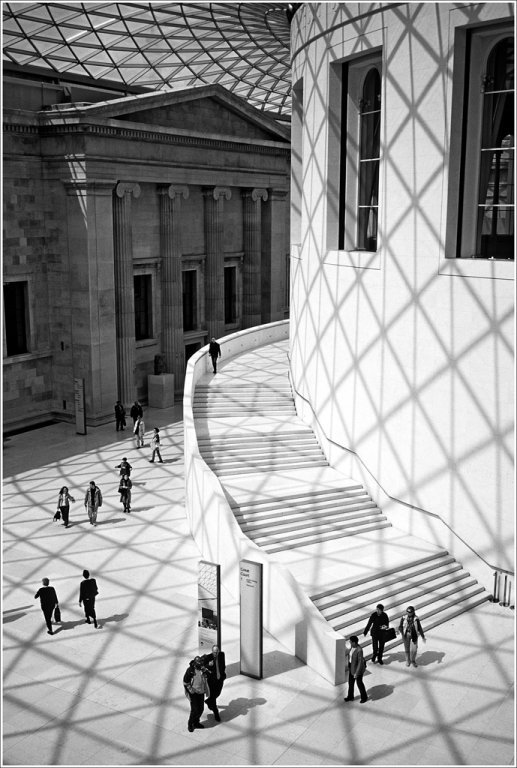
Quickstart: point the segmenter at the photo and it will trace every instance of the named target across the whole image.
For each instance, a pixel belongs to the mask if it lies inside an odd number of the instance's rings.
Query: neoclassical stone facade
[[[103,102],[48,105],[39,111],[4,108],[4,295],[6,299],[4,342],[4,419],[7,430],[51,418],[74,419],[74,379],[85,379],[87,424],[94,425],[113,418],[113,404],[118,398],[128,406],[135,398],[147,400],[147,376],[154,373],[157,356],[163,372],[174,374],[176,392],[182,389],[186,359],[210,338],[288,316],[290,138],[288,129],[217,85],[180,92],[138,95]]]

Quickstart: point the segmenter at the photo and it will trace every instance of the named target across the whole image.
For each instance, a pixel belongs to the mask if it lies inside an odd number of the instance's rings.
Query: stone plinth
[[[174,405],[174,374],[161,374],[159,375],[148,375],[148,403],[149,407],[158,408],[167,408]]]

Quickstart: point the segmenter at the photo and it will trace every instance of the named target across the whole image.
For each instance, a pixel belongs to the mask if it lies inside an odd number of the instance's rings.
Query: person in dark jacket
[[[406,610],[406,615],[401,617],[399,627],[399,632],[401,633],[404,644],[406,659],[406,666],[412,666],[417,667],[416,659],[418,648],[418,636],[420,636],[425,643],[426,639],[419,619],[416,614],[413,606],[408,606]]]
[[[43,586],[38,590],[33,599],[39,598],[42,612],[43,612],[47,628],[48,634],[53,635],[52,624],[52,615],[58,603],[57,595],[54,587],[49,586],[49,578],[43,578],[42,581]]]
[[[101,490],[96,485],[95,481],[91,480],[85,495],[84,505],[87,510],[90,523],[95,526],[97,525],[97,515],[99,507],[101,507],[103,502]]]
[[[131,496],[132,482],[128,474],[126,474],[120,478],[119,486],[118,490],[120,494],[120,500],[123,505],[123,509],[124,513],[130,513],[131,509]]]
[[[83,604],[85,615],[85,623],[91,624],[90,618],[92,618],[94,623],[94,627],[97,628],[100,626],[97,622],[95,607],[95,599],[98,593],[97,584],[95,578],[90,578],[90,574],[88,570],[83,570],[83,576],[84,580],[80,584],[79,605]]]
[[[199,722],[204,709],[204,699],[210,695],[210,691],[207,679],[207,671],[203,664],[201,657],[197,656],[190,664],[185,673],[183,680],[185,695],[190,703],[190,713],[188,723],[188,731],[192,733],[196,727],[202,729],[205,727]]]
[[[137,399],[132,406],[130,410],[130,414],[133,420],[133,424],[134,426],[138,417],[143,417],[143,409],[141,405]]]
[[[221,357],[221,348],[219,344],[213,336],[209,346],[209,355],[212,361],[213,369],[213,373],[216,374],[217,372],[217,359]]]
[[[388,616],[384,611],[384,605],[378,604],[375,612],[371,614],[363,633],[365,637],[371,629],[372,645],[373,651],[372,662],[378,661],[379,665],[383,665],[382,659],[385,643],[384,634],[384,630],[388,628],[389,624],[389,620]]]
[[[129,477],[131,475],[132,467],[125,456],[123,458],[120,464],[115,467],[120,469],[120,475],[121,477],[125,475],[126,473]]]
[[[114,407],[116,422],[116,431],[123,430],[125,429],[126,423],[125,417],[126,413],[125,409],[120,400],[118,400]]]
[[[359,644],[359,640],[357,636],[350,636],[350,642],[351,648],[348,663],[349,668],[348,687],[347,697],[344,698],[344,701],[353,701],[354,697],[354,686],[356,681],[361,695],[360,703],[365,703],[368,699],[366,690],[363,681],[363,676],[366,669],[366,662],[365,662],[362,649]]]
[[[222,690],[226,674],[225,654],[221,651],[217,645],[212,646],[212,653],[203,657],[203,665],[208,671],[208,683],[210,690],[210,695],[205,702],[207,706],[214,714],[216,721],[221,720],[216,701]]]

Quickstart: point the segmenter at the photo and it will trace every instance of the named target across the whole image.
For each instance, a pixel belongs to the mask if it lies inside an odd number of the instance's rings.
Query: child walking
[[[160,452],[160,443],[159,428],[154,428],[153,436],[151,441],[153,449],[152,456],[150,463],[154,463],[155,459],[155,456],[158,456],[159,462],[163,464],[163,461]]]

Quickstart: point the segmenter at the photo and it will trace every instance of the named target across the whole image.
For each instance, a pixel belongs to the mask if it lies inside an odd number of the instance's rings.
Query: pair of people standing
[[[185,694],[190,703],[190,711],[188,723],[188,731],[193,732],[195,728],[205,728],[199,721],[204,710],[204,703],[212,711],[217,722],[221,720],[217,704],[217,699],[222,690],[226,674],[225,654],[215,644],[212,648],[212,653],[204,656],[197,656],[190,662],[183,679]]]
[[[126,418],[125,420],[126,412],[125,408],[119,399],[117,401],[114,407],[116,423],[116,431],[124,430],[126,426]]]
[[[52,622],[52,617],[54,613],[54,621],[58,624],[61,620],[58,597],[54,587],[50,586],[50,582],[48,578],[42,578],[42,587],[34,594],[34,599],[40,599],[40,605],[44,616],[48,634],[53,635]],[[95,599],[98,593],[97,583],[95,579],[91,578],[88,570],[83,570],[83,580],[80,584],[79,599],[79,606],[83,605],[85,616],[85,622],[90,624],[92,618],[94,623],[95,628],[101,628],[97,621],[95,606]]]

